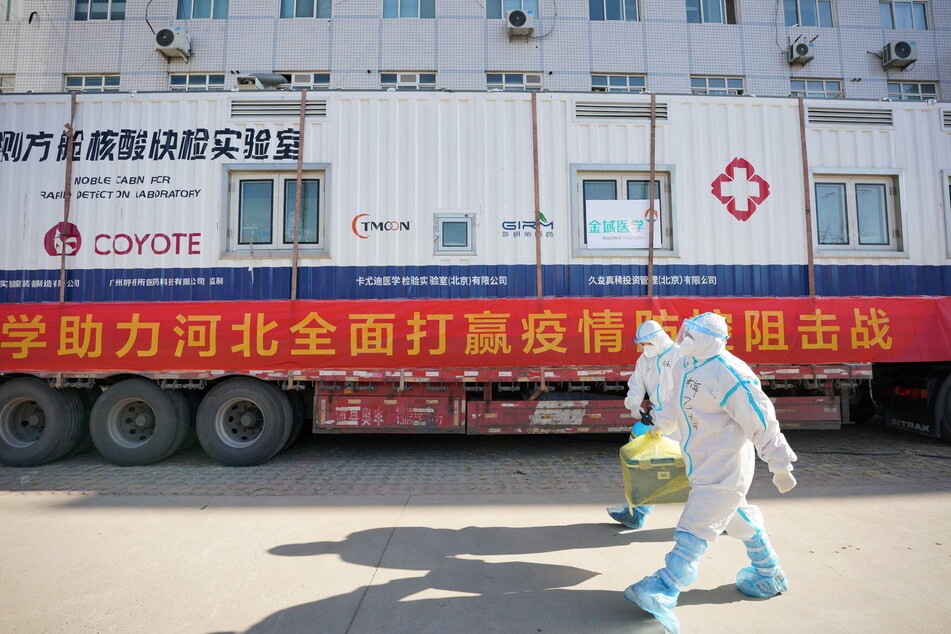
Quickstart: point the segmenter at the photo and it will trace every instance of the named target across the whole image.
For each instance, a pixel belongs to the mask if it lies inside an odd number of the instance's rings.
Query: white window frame
[[[476,255],[475,214],[468,212],[436,212],[434,216],[434,255]],[[445,235],[444,225],[450,223],[462,223],[466,224],[467,240],[466,245],[446,245],[442,242]]]
[[[812,171],[810,194],[813,200],[813,221],[815,253],[817,257],[906,257],[903,235],[903,222],[901,210],[902,197],[900,171],[896,170],[869,170],[861,172],[845,169],[823,169],[819,168]],[[884,185],[888,242],[884,244],[859,244],[858,229],[858,215],[855,190],[856,185]],[[824,184],[844,185],[848,236],[846,244],[824,244],[821,231],[820,206],[816,187]]]
[[[15,91],[15,75],[9,74],[0,75],[0,94],[5,93],[11,93]]]
[[[15,21],[20,19],[21,13],[21,4],[22,0],[0,0],[0,21]]]
[[[177,0],[177,9],[176,11],[177,19],[183,20],[198,19],[227,19],[229,10],[229,0],[207,0],[210,9],[209,16],[195,17],[195,4],[200,0]],[[182,11],[187,7],[188,11]]]
[[[649,248],[627,249],[609,249],[589,247],[586,242],[584,181],[615,181],[615,194],[623,197],[614,200],[627,200],[628,182],[642,182],[649,185],[650,166],[641,164],[573,164],[571,168],[572,172],[572,199],[571,212],[572,256],[577,257],[591,257],[624,256],[646,257]],[[655,197],[660,198],[660,243],[655,242],[654,247],[655,253],[660,253],[666,256],[676,256],[674,229],[676,221],[676,206],[674,201],[672,184],[675,180],[675,165],[655,165],[655,180],[659,182],[659,187],[655,187]]]
[[[436,17],[436,0],[383,0],[382,7],[382,17],[385,19],[415,18],[416,19],[432,19]],[[432,15],[421,16],[422,9],[426,9],[426,13],[432,13]]]
[[[784,13],[785,25],[788,27],[808,27],[831,28],[836,25],[835,14],[835,7],[832,0],[784,0]],[[813,15],[815,15],[815,24],[804,23],[802,7],[804,3],[809,3],[813,8]],[[823,20],[822,17],[823,13],[820,9],[820,5],[824,5],[828,7],[828,11],[830,24],[822,24]],[[790,14],[794,4],[796,14],[795,19],[791,24],[790,18]]]
[[[888,98],[893,100],[906,101],[918,101],[937,100],[937,82],[887,82]],[[925,86],[932,90],[927,94],[924,94],[922,90]],[[917,92],[908,90],[908,86],[914,86]],[[893,93],[893,87],[898,88]]]
[[[745,94],[745,80],[743,77],[729,76],[697,76],[695,75],[690,77],[691,87],[691,94],[700,95],[727,96],[740,96]],[[711,80],[724,80],[726,86],[722,87],[716,86],[710,87]],[[730,86],[730,82],[740,81],[740,87]],[[702,88],[694,85],[698,81],[704,81],[704,86]]]
[[[931,22],[928,16],[929,6],[929,2],[923,1],[885,0],[880,0],[879,5],[882,22],[882,28],[886,30],[929,30]],[[895,5],[907,5],[911,11],[912,25],[911,29],[897,26],[897,16],[895,10]],[[918,26],[916,23],[920,16],[924,21],[924,26]],[[890,26],[886,23],[885,12],[889,12],[887,20],[892,24]],[[923,9],[923,13],[919,14],[914,10],[917,8]]]
[[[601,14],[603,17],[598,18],[591,16],[591,4],[589,1],[589,21],[640,21],[640,13],[639,0],[594,0],[601,5]],[[617,18],[608,18],[608,2],[616,3],[620,10],[621,17]],[[633,17],[629,17],[630,12],[633,7]]]
[[[297,15],[304,7],[297,7],[303,0],[280,0],[279,6],[280,18],[286,18],[290,19],[299,18],[307,18],[330,19],[333,13],[332,8],[333,3],[332,0],[310,0],[313,4],[313,12],[308,15]]]
[[[279,73],[285,77],[289,86],[293,90],[330,90],[331,71],[279,71]]]
[[[486,19],[504,19],[509,11],[516,10],[520,10],[533,15],[537,20],[540,16],[540,0],[485,0]]]
[[[699,24],[739,24],[738,5],[738,0],[686,0],[687,10],[687,17],[688,23]],[[690,12],[689,5],[695,1],[700,19],[699,21],[690,21]],[[714,4],[718,5],[720,18],[716,20],[709,16],[709,6]],[[732,15],[732,21],[729,19]]]
[[[790,78],[790,92],[791,96],[796,97],[801,96],[805,98],[816,99],[839,99],[844,98],[843,80],[837,79],[795,78]],[[839,85],[837,90],[829,88],[832,81]],[[794,86],[793,82],[802,82],[803,85],[801,89]]]
[[[126,0],[74,0],[73,19],[75,21],[110,20],[124,20],[128,4]],[[103,4],[107,4],[107,17],[95,18],[90,17],[92,10],[94,4]],[[120,4],[122,9],[118,10]]]
[[[436,71],[417,72],[413,71],[383,71],[379,72],[381,90],[396,90],[400,91],[411,90],[431,91],[436,89]]]
[[[591,78],[591,92],[598,92],[627,93],[641,93],[646,92],[646,83],[647,77],[644,75],[626,74],[592,73]],[[604,78],[605,82],[603,85],[595,85],[595,78]],[[631,80],[638,80],[634,83],[642,84],[631,86]],[[620,84],[623,79],[623,85]]]
[[[492,91],[538,91],[543,90],[542,73],[518,73],[499,71],[486,73],[486,89]],[[501,76],[501,83],[489,80],[494,76]],[[520,84],[513,81],[517,78],[520,78]]]
[[[174,92],[203,92],[225,90],[225,73],[209,72],[211,73],[169,73],[169,89]],[[172,77],[185,77],[185,84],[172,84]],[[221,77],[221,82],[211,83],[211,78]],[[204,77],[204,82],[191,81],[200,77]]]
[[[72,92],[85,93],[120,92],[120,76],[117,74],[68,74],[64,76],[64,92],[68,93]],[[79,80],[81,84],[70,86],[71,80]]]
[[[227,230],[223,242],[223,257],[257,257],[288,258],[293,250],[293,241],[285,242],[285,228],[293,232],[293,227],[285,224],[284,212],[286,183],[296,183],[296,169],[288,169],[287,165],[269,164],[259,165],[229,164],[224,166],[223,177],[224,199],[222,225]],[[267,242],[246,242],[241,234],[240,220],[242,188],[241,183],[265,181],[272,182],[271,217],[271,240]],[[299,255],[303,257],[329,257],[325,238],[329,235],[328,223],[330,168],[328,164],[303,164],[302,182],[318,181],[317,210],[317,242],[299,242]]]

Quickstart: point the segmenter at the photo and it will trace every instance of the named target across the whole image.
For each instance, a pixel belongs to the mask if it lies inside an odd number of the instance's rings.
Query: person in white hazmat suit
[[[673,341],[658,322],[648,319],[637,328],[635,342],[641,349],[641,353],[636,362],[634,371],[628,382],[628,391],[624,403],[625,407],[641,420],[632,427],[631,440],[646,433],[651,425],[641,422],[648,413],[643,404],[645,393],[655,410],[659,405],[657,391],[660,386],[660,375],[662,371],[668,369],[677,355],[677,348]],[[627,503],[605,509],[612,518],[628,528],[638,529],[643,527],[646,516],[655,508],[652,504],[633,507],[633,513]]]
[[[665,558],[665,567],[627,588],[623,596],[654,616],[672,633],[679,633],[679,622],[673,612],[680,592],[696,580],[698,560],[712,540],[724,531],[743,541],[752,565],[740,570],[736,578],[737,588],[746,595],[766,598],[787,590],[788,582],[765,532],[762,513],[745,499],[754,475],[754,450],[768,464],[777,490],[784,494],[797,485],[791,469],[796,456],[779,429],[774,409],[749,366],[725,349],[729,331],[724,317],[713,313],[705,313],[685,321],[676,340],[682,358],[662,378],[660,393],[661,407],[655,415],[652,436],[678,431],[688,479],[692,488],[674,533],[675,547]]]

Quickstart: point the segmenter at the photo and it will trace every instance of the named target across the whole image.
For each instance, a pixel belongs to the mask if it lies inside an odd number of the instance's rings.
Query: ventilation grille
[[[607,102],[575,102],[575,114],[578,119],[638,120],[650,120],[650,103],[639,102],[635,103]],[[667,103],[656,102],[655,111],[657,120],[667,120]]]
[[[946,129],[951,129],[951,110],[942,110],[943,126]]]
[[[889,126],[893,124],[893,117],[891,109],[861,109],[839,108],[808,107],[808,119],[810,124],[843,125],[864,125]]]
[[[288,119],[300,119],[300,100],[231,100],[231,117],[237,119],[255,118]],[[326,117],[326,100],[307,100],[305,107],[305,117]]]

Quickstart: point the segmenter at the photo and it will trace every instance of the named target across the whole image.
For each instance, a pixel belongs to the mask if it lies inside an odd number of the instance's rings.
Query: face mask
[[[642,349],[642,353],[649,358],[656,357],[660,352],[658,347],[652,343],[641,344]]]

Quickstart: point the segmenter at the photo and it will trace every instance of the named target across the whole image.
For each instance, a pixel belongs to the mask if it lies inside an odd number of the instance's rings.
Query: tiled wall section
[[[926,31],[882,30],[877,0],[836,0],[837,28],[792,28],[784,26],[780,1],[739,0],[739,25],[687,24],[683,0],[640,0],[642,22],[589,21],[587,0],[540,0],[540,15],[533,37],[509,37],[502,20],[485,20],[484,3],[477,0],[437,0],[437,19],[381,19],[383,0],[351,0],[335,3],[333,19],[278,19],[280,0],[230,0],[230,19],[177,21],[176,0],[128,0],[125,21],[73,22],[71,1],[20,0],[20,18],[0,23],[0,74],[14,74],[16,92],[62,92],[64,73],[120,73],[122,91],[167,91],[169,72],[225,72],[229,89],[238,74],[279,71],[332,71],[332,89],[379,89],[379,71],[437,71],[437,87],[449,90],[484,90],[486,71],[542,72],[546,90],[588,91],[591,73],[646,73],[648,89],[661,93],[688,93],[691,74],[744,76],[748,93],[763,96],[788,96],[790,77],[841,79],[848,98],[881,99],[888,80],[939,82],[939,98],[951,101],[951,0],[930,0],[928,9],[931,28]],[[189,60],[167,60],[155,50],[153,29],[186,25],[195,52]],[[917,41],[919,61],[905,70],[884,70],[876,54],[889,39]],[[799,35],[815,42],[815,59],[806,66],[790,66],[786,60],[785,46]]]

